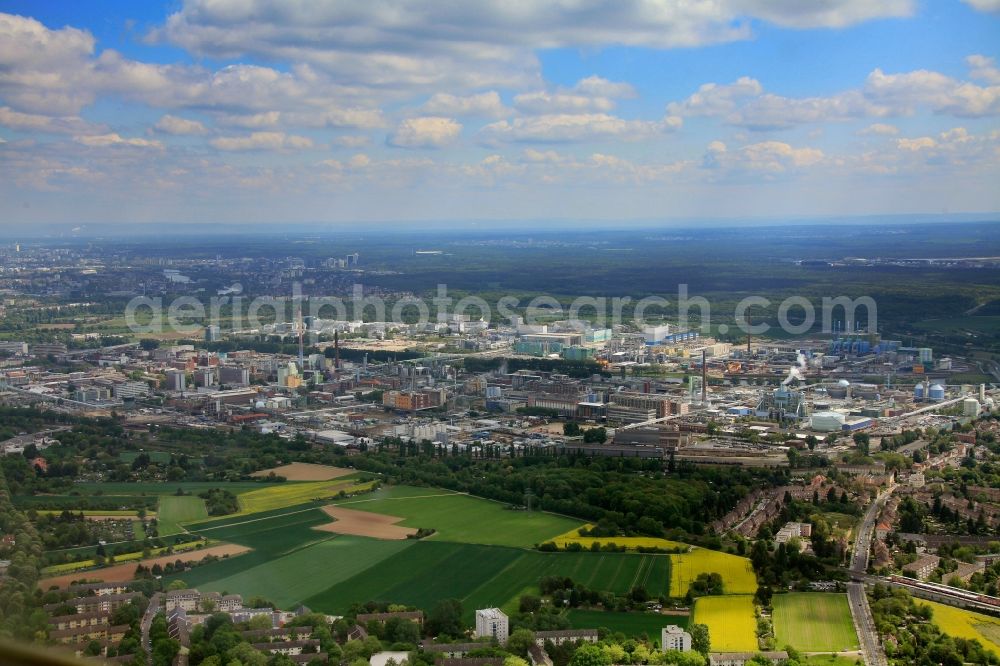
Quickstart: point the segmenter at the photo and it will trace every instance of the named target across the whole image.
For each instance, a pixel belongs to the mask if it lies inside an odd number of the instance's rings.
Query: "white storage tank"
[[[974,398],[967,398],[962,401],[963,413],[964,416],[978,417],[981,410],[981,406],[978,400]]]
[[[821,432],[840,432],[846,422],[846,418],[844,414],[836,411],[824,411],[815,413],[811,416],[810,423],[811,429]]]

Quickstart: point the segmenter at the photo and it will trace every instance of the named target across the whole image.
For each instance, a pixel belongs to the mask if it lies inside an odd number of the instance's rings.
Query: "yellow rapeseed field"
[[[594,542],[604,545],[610,543],[622,546],[629,550],[635,550],[639,548],[655,548],[676,550],[690,548],[685,544],[655,537],[626,537],[622,536],[610,537],[583,537],[579,535],[579,527],[551,539],[561,549],[572,543],[578,543],[585,549],[589,549]],[[587,529],[593,529],[592,523],[582,526]]]
[[[756,636],[756,620],[752,598],[748,595],[702,596],[695,601],[692,623],[707,624],[709,631],[710,647],[713,652],[756,652],[758,648]]]
[[[332,480],[327,481],[292,483],[276,485],[240,494],[238,498],[241,509],[238,513],[230,516],[238,516],[283,508],[316,500],[325,500],[335,497],[342,491],[348,494],[370,490],[374,482],[359,483]]]
[[[933,622],[944,632],[953,637],[968,639],[977,639],[986,648],[992,650],[1000,658],[1000,619],[986,615],[934,602],[918,600],[918,603],[929,606],[933,609]]]
[[[685,595],[694,579],[701,573],[717,573],[722,576],[725,594],[755,594],[758,586],[750,559],[722,552],[700,548],[693,548],[689,553],[670,555],[671,563],[671,572],[670,595],[676,597]]]

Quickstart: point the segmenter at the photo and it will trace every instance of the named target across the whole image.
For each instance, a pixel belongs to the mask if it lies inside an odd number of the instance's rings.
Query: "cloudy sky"
[[[0,224],[9,229],[40,222],[353,222],[435,220],[756,218],[897,213],[1000,212],[1000,0],[576,0],[430,1],[210,0],[51,2],[0,0]]]

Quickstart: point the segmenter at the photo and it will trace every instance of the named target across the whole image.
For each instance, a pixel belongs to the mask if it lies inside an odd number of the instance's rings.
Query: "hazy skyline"
[[[156,2],[58,3],[0,2],[0,225],[8,231],[39,223],[112,222],[324,222],[551,218],[619,220],[981,212],[1000,211],[1000,1],[827,0],[820,2],[729,0],[686,2],[327,3],[251,0]]]

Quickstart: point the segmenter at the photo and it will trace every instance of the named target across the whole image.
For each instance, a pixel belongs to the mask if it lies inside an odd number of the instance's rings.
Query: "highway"
[[[888,489],[876,497],[866,511],[855,540],[850,569],[855,581],[848,584],[848,598],[853,621],[859,638],[866,666],[888,666],[888,662],[877,633],[865,591],[864,583],[857,581],[865,576],[867,570],[871,541],[878,516],[881,510],[894,488],[890,485]]]

